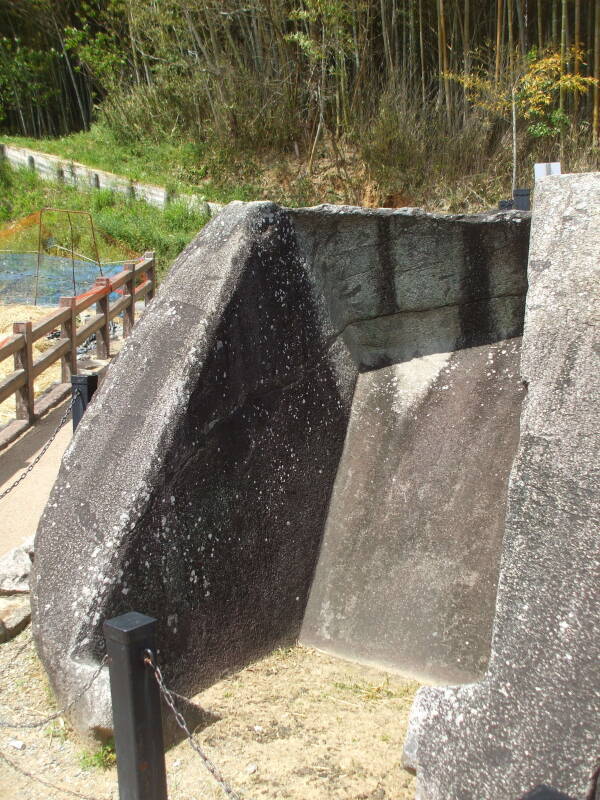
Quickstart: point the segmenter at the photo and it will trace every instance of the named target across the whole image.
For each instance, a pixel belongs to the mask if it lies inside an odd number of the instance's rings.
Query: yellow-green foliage
[[[486,69],[476,67],[468,73],[446,72],[446,77],[459,83],[466,89],[469,99],[474,106],[496,117],[509,118],[514,103],[518,116],[530,123],[530,131],[534,136],[559,133],[560,127],[568,122],[566,115],[557,108],[561,91],[567,94],[584,94],[597,83],[596,79],[566,70],[564,62],[559,51],[547,51],[540,56],[534,48],[524,59],[515,58],[512,68],[507,69],[498,80]],[[583,52],[574,48],[569,48],[566,63],[583,62]]]

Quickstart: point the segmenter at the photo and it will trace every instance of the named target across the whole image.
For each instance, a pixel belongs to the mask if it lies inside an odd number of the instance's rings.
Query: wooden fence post
[[[76,331],[76,297],[61,297],[59,300],[59,307],[64,308],[70,308],[71,312],[69,319],[65,321],[61,324],[61,338],[67,338],[70,343],[70,349],[61,359],[61,379],[63,383],[69,383],[72,376],[78,374]]]
[[[101,288],[106,290],[105,294],[97,301],[97,313],[104,315],[104,324],[98,331],[96,335],[96,354],[99,359],[110,359],[110,331],[109,308],[109,301],[110,279],[107,277],[100,277],[95,280],[95,288]]]
[[[21,323],[13,323],[13,334],[22,334],[25,338],[25,347],[14,353],[14,362],[15,370],[23,369],[25,373],[26,383],[15,392],[16,412],[16,418],[21,420],[26,419],[31,425],[35,419],[34,404],[33,356],[32,343],[32,321]]]
[[[123,292],[124,296],[130,295],[130,303],[124,311],[123,320],[123,337],[126,338],[131,334],[135,320],[135,275],[134,270],[137,262],[132,261],[124,263],[124,269],[131,271],[131,277],[124,283]]]
[[[155,253],[154,251],[148,251],[144,253],[144,258],[151,260],[146,274],[148,278],[152,282],[149,290],[145,296],[145,306],[152,300],[155,295],[156,289],[156,276]]]

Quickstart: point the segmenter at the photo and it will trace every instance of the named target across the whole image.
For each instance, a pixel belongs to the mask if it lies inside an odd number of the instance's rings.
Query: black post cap
[[[157,622],[156,619],[138,612],[133,611],[121,615],[105,622],[103,626],[103,630],[105,638],[118,642],[125,643],[131,643],[147,637],[150,630],[153,630]]]
[[[93,374],[87,375],[79,374],[71,376],[71,381],[72,385],[79,386],[84,385],[92,387],[97,389],[98,379],[98,374]]]

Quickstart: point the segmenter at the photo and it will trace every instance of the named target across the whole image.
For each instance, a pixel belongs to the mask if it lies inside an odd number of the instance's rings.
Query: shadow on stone
[[[575,799],[551,787],[545,785],[541,785],[521,797],[520,800],[573,800]]]

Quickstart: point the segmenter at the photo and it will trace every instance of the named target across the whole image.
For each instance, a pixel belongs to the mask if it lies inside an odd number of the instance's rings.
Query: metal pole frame
[[[64,209],[49,207],[44,207],[39,211],[38,230],[38,241],[37,264],[34,305],[37,305],[38,289],[40,265],[42,232],[42,220],[45,212],[56,212],[68,215],[71,237],[71,252],[73,279],[74,288],[73,291],[75,296],[77,294],[75,284],[74,261],[74,249],[73,230],[71,216],[73,214],[78,214],[88,217],[91,231],[94,248],[94,252],[96,257],[95,262],[97,264],[101,278],[103,274],[100,260],[95,229],[92,216],[90,212],[82,210]]]

